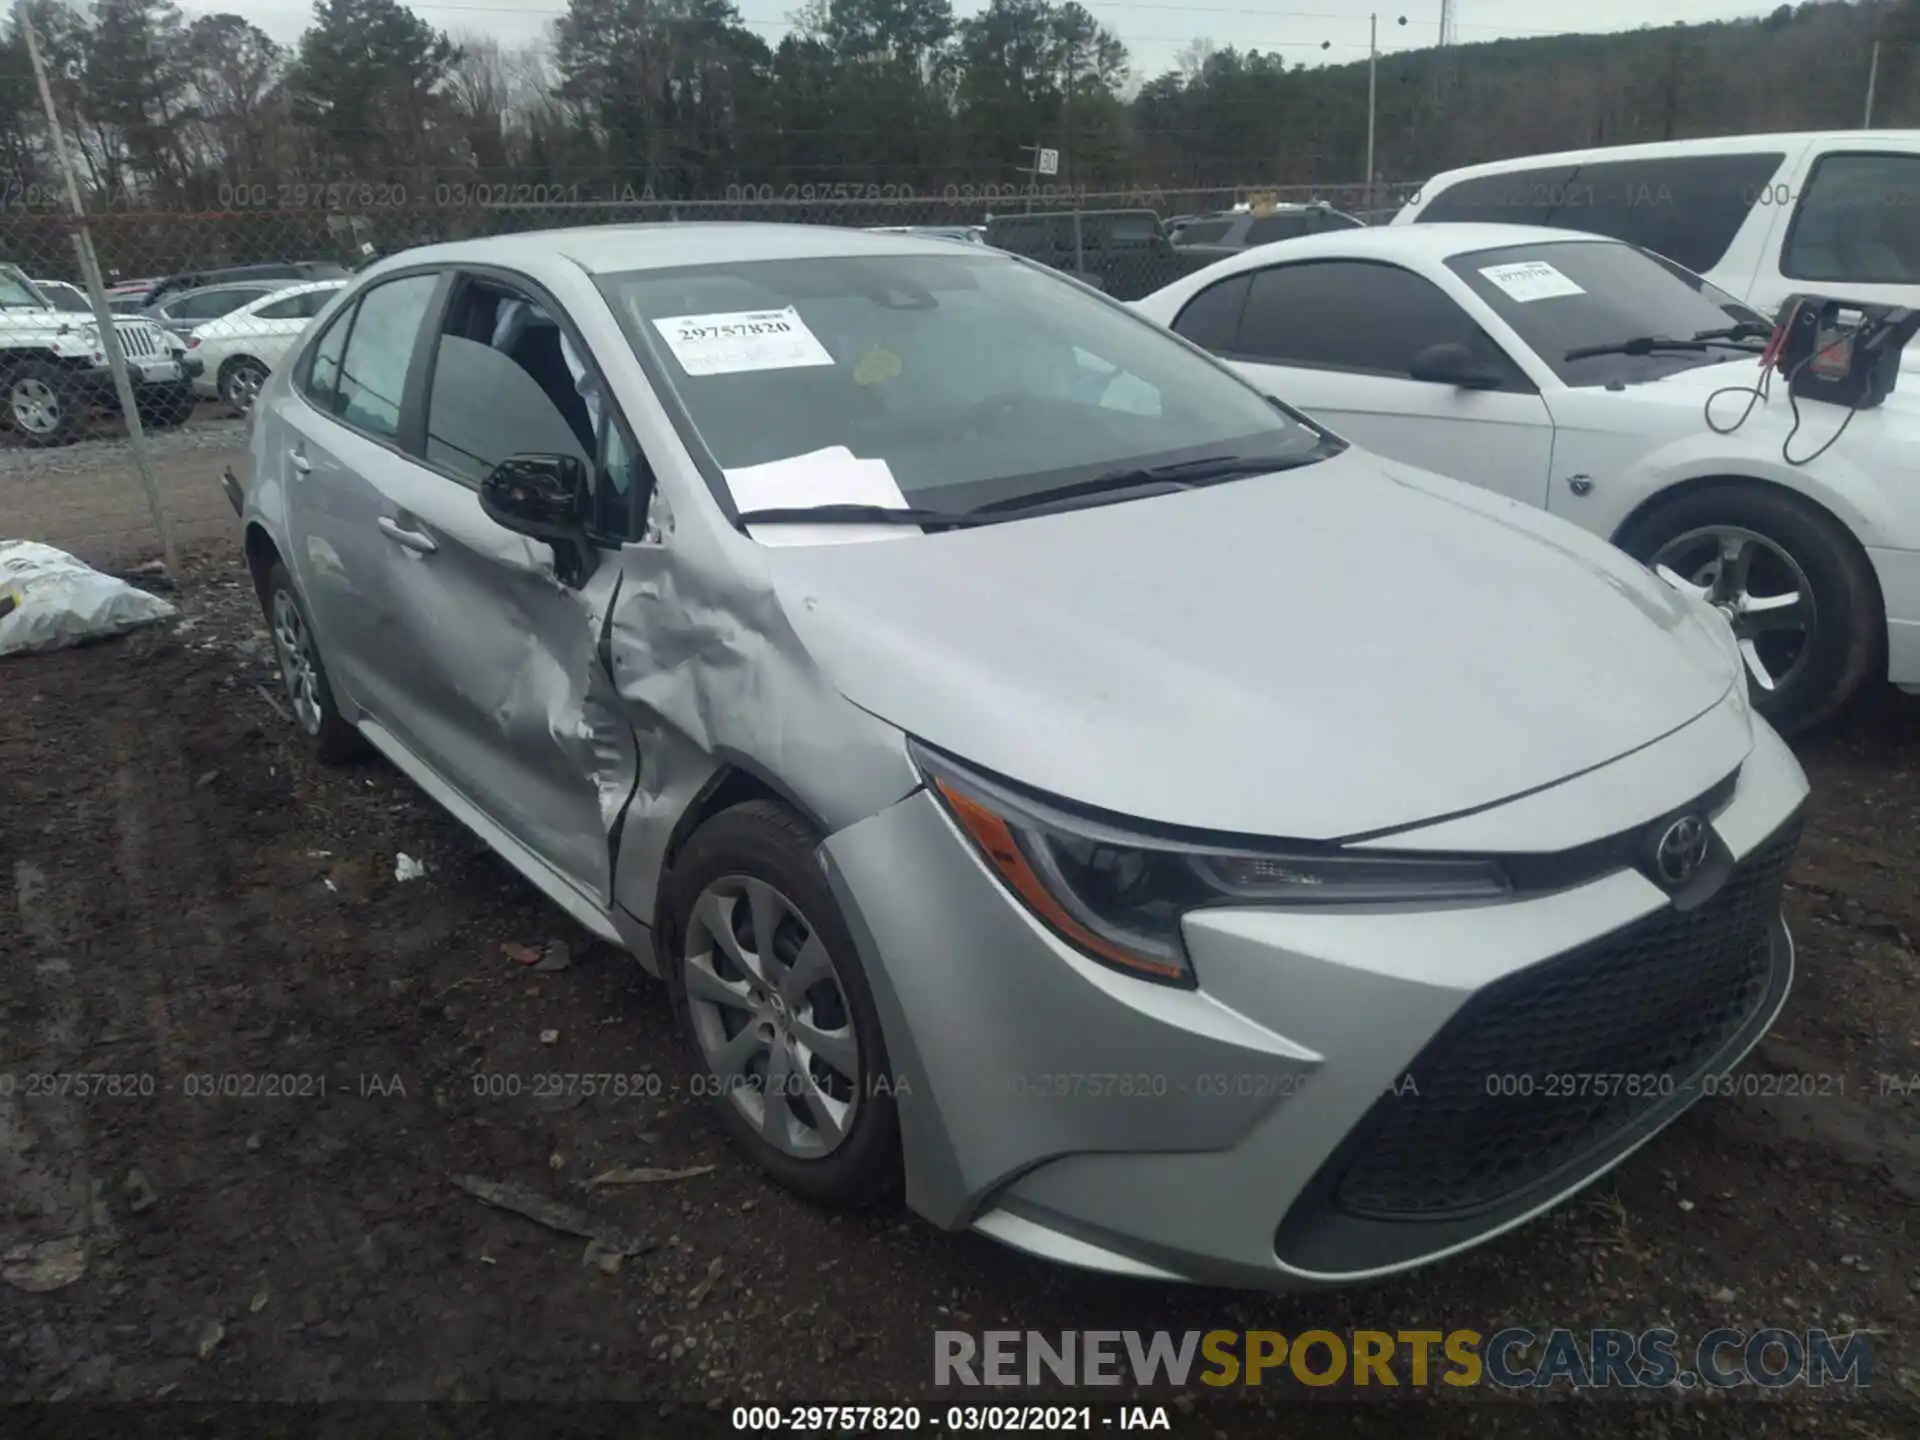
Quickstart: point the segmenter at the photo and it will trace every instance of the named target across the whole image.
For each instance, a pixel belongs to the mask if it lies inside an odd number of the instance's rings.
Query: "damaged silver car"
[[[295,713],[324,759],[370,743],[588,929],[629,950],[670,988],[720,1118],[755,1161],[806,1197],[854,1205],[894,1193],[930,1220],[1084,1268],[1272,1288],[1367,1278],[1460,1251],[1559,1203],[1654,1135],[1751,1048],[1785,1003],[1795,960],[1779,904],[1808,786],[1790,751],[1749,709],[1740,653],[1725,620],[1572,526],[1481,490],[1352,448],[1188,344],[1087,288],[989,248],[817,227],[673,224],[528,234],[414,250],[374,265],[322,313],[258,398],[246,479],[227,477]]]

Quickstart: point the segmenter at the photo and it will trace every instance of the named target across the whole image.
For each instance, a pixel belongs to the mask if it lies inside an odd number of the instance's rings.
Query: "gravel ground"
[[[1152,1394],[1181,1434],[1555,1435],[1920,1434],[1920,1211],[1920,1085],[1920,958],[1920,704],[1888,694],[1803,748],[1817,802],[1788,898],[1803,965],[1794,999],[1751,1066],[1754,1093],[1704,1102],[1575,1203],[1457,1260],[1373,1287],[1281,1298],[1122,1282],[1059,1270],[900,1213],[834,1218],[775,1190],[728,1147],[689,1088],[687,1054],[659,990],[618,954],[589,940],[476,841],[378,761],[330,771],[312,764],[284,719],[256,609],[241,569],[225,551],[190,567],[181,624],[62,654],[0,662],[0,871],[0,1073],[123,1076],[120,1094],[0,1097],[0,1249],[39,1244],[61,1283],[34,1294],[0,1284],[0,1398],[627,1401],[725,1429],[731,1405],[758,1401],[945,1404],[991,1397],[932,1389],[932,1334],[937,1328],[1156,1329],[1671,1326],[1688,1343],[1716,1327],[1870,1330],[1875,1348],[1869,1395],[1708,1401],[1697,1395],[1552,1394],[1553,1403],[1426,1391],[1419,1412],[1343,1388]],[[589,1213],[645,1249],[619,1263],[457,1187],[461,1175],[517,1184]],[[625,1095],[487,1096],[484,1077],[550,1072],[628,1075]],[[198,1077],[266,1073],[303,1078],[292,1095],[200,1097]],[[594,1187],[592,1177],[638,1165],[680,1177]],[[423,879],[396,881],[399,853],[424,861]]]

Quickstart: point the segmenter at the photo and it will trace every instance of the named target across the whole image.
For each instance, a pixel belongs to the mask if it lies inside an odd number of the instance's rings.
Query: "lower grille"
[[[1346,1213],[1377,1219],[1446,1219],[1481,1211],[1578,1164],[1687,1086],[1763,1004],[1772,978],[1770,931],[1802,828],[1798,817],[1731,872],[1718,895],[1691,913],[1667,909],[1584,949],[1514,974],[1471,999],[1410,1067],[1411,1083],[1382,1099],[1335,1161],[1334,1204]]]

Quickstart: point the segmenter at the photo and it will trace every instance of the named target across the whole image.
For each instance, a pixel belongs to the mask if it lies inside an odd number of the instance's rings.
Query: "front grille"
[[[156,357],[160,352],[153,328],[145,323],[119,325],[119,336],[123,352],[127,357],[138,359]]]
[[[1733,870],[1717,896],[1690,913],[1667,909],[1579,951],[1516,973],[1471,999],[1410,1067],[1411,1081],[1382,1099],[1335,1161],[1334,1204],[1350,1214],[1378,1219],[1441,1219],[1479,1212],[1577,1165],[1698,1080],[1701,1069],[1752,1019],[1769,991],[1773,971],[1770,933],[1801,829],[1798,817]]]

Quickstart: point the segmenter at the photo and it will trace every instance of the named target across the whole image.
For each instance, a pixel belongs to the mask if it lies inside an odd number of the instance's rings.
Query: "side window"
[[[340,367],[336,413],[348,423],[385,439],[397,435],[402,392],[419,329],[439,278],[431,273],[386,282],[369,289],[360,300]]]
[[[254,312],[256,318],[266,320],[282,320],[309,317],[317,312],[317,308],[310,305],[310,295],[295,295],[267,304]]]
[[[313,349],[304,375],[298,382],[311,401],[329,414],[335,411],[341,361],[354,311],[350,305],[330,324]]]
[[[1473,222],[1548,225],[1555,209],[1563,204],[1577,167],[1562,164],[1533,169],[1512,171],[1463,179],[1428,199],[1416,216],[1416,223]]]
[[[1908,284],[1920,282],[1920,173],[1920,154],[1831,154],[1818,160],[1804,189],[1782,250],[1781,274],[1796,280],[1861,284]]]
[[[1172,325],[1174,332],[1210,351],[1220,352],[1232,349],[1252,280],[1252,271],[1220,281],[1202,291],[1187,303]]]
[[[1297,237],[1314,232],[1318,228],[1313,215],[1289,214],[1276,214],[1256,218],[1249,227],[1246,242],[1248,247],[1263,245]]]
[[[540,306],[490,283],[469,282],[457,298],[438,342],[428,402],[426,452],[428,462],[477,484],[504,459],[519,453],[567,454],[591,467],[597,453],[595,424],[568,362],[557,323]]]
[[[312,291],[297,298],[300,318],[311,318],[319,314],[337,296],[338,288]]]
[[[1637,244],[1697,272],[1707,272],[1721,261],[1753,208],[1785,160],[1784,152],[1772,152],[1678,156],[1658,159],[1596,163],[1582,166],[1545,224],[1591,232]]]
[[[1311,261],[1272,267],[1255,274],[1232,351],[1250,360],[1408,378],[1414,357],[1430,346],[1449,342],[1477,347],[1485,344],[1478,327],[1456,303],[1427,280],[1395,265],[1346,261]]]

